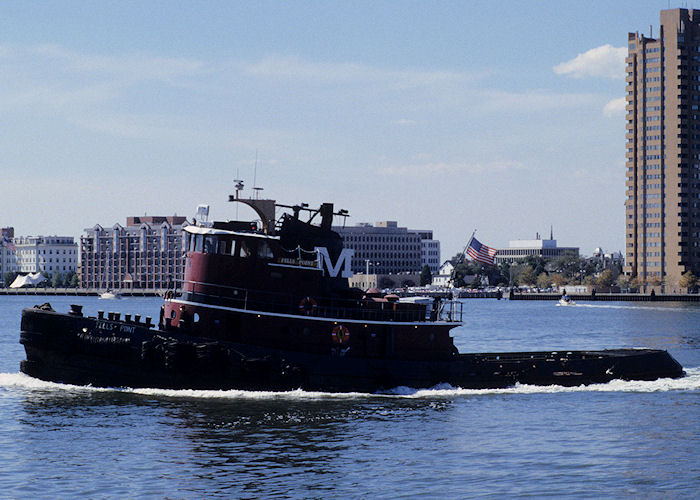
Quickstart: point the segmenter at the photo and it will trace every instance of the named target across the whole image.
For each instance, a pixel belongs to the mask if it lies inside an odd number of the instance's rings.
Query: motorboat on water
[[[151,317],[100,311],[96,317],[83,315],[81,305],[73,305],[67,313],[56,312],[49,303],[22,310],[20,341],[27,352],[20,371],[40,379],[71,384],[116,387],[153,387],[183,389],[305,390],[374,392],[400,386],[426,388],[445,383],[464,388],[500,388],[519,383],[545,385],[580,385],[620,379],[650,380],[684,375],[681,365],[664,350],[634,349],[492,353],[459,353],[449,332],[462,324],[462,303],[456,299],[408,301],[377,291],[367,292],[348,286],[353,250],[344,247],[342,237],[332,230],[332,219],[349,215],[328,202],[313,210],[306,205],[280,205],[273,200],[239,199],[238,194],[229,200],[252,207],[258,218],[254,221],[201,222],[183,228],[186,253],[184,278],[180,289],[167,290],[156,325]]]
[[[564,294],[558,301],[557,305],[562,306],[569,306],[576,305],[575,301],[568,296],[569,295]]]
[[[99,297],[101,299],[120,299],[122,295],[118,292],[110,290],[106,290],[106,291],[100,294]]]

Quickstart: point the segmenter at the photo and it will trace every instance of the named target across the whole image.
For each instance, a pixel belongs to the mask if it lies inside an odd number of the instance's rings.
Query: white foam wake
[[[700,307],[693,303],[684,303],[686,306],[678,305],[678,303],[669,304],[666,306],[660,306],[658,305],[652,306],[647,303],[617,304],[604,304],[576,303],[575,306],[581,308],[612,309],[621,309],[641,311],[653,311],[676,312],[685,314],[692,313],[700,313]]]
[[[596,384],[584,386],[566,387],[556,385],[540,386],[517,384],[512,387],[501,389],[466,389],[456,388],[446,384],[427,389],[417,389],[405,387],[399,387],[377,394],[355,393],[333,393],[304,391],[300,389],[286,392],[229,390],[183,390],[136,388],[100,388],[89,386],[79,386],[42,381],[28,376],[22,373],[0,373],[0,396],[4,390],[21,389],[30,391],[75,393],[88,392],[116,392],[170,398],[232,399],[269,400],[285,399],[300,400],[377,398],[437,398],[502,394],[542,394],[584,392],[625,392],[629,393],[678,392],[700,392],[700,367],[686,369],[687,376],[677,379],[661,379],[654,381],[629,381],[615,380],[605,384]]]

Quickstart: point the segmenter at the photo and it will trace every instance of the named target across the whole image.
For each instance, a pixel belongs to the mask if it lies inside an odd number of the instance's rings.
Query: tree
[[[478,289],[482,287],[481,277],[479,274],[475,274],[470,286],[473,289]]]
[[[612,285],[613,281],[613,271],[607,269],[601,272],[596,281],[597,286],[601,288],[608,288]]]
[[[641,276],[637,275],[631,279],[629,283],[632,288],[638,289],[642,287],[646,284],[644,279]]]
[[[63,282],[64,280],[63,286],[68,287],[77,287],[78,283],[78,278],[77,274],[73,271],[69,271],[65,273],[63,277]]]
[[[13,271],[9,271],[4,274],[4,287],[9,287],[16,278],[18,275],[18,273]]]
[[[629,277],[624,275],[625,274],[620,274],[617,278],[615,282],[621,289],[627,289],[630,285],[630,279]]]
[[[543,257],[534,255],[528,255],[523,261],[523,263],[531,267],[534,271],[536,276],[540,275],[541,273],[545,271],[546,260]]]
[[[590,287],[595,286],[597,282],[595,278],[593,276],[587,275],[589,276],[585,276],[581,282],[581,284],[586,285]]]
[[[522,285],[534,285],[537,279],[537,275],[532,267],[528,265],[526,265],[520,274],[519,279],[519,283]]]
[[[688,271],[682,275],[679,281],[679,285],[681,288],[685,288],[689,291],[697,286],[698,282],[698,278],[690,271]]]
[[[656,277],[649,280],[648,284],[655,287],[661,286],[663,283],[663,282],[660,278],[656,278]]]
[[[511,283],[511,274],[512,266],[510,262],[504,261],[494,268],[492,272],[493,274],[489,276],[489,281],[491,284],[496,283],[500,286],[509,286]]]
[[[567,284],[567,281],[565,277],[560,273],[553,273],[549,275],[549,278],[551,282],[554,286],[560,287]]]
[[[395,287],[395,283],[392,279],[387,276],[385,276],[380,279],[378,284],[380,288],[384,289],[387,288],[393,288]]]
[[[546,273],[542,271],[537,277],[536,283],[538,288],[545,289],[550,287],[552,283],[550,276]]]
[[[428,265],[424,265],[420,275],[420,286],[424,286],[428,285],[432,283],[432,274]]]
[[[550,264],[550,270],[561,274],[568,280],[570,280],[578,274],[582,268],[582,260],[577,256],[575,252],[569,251],[553,259]]]
[[[55,272],[51,280],[51,283],[54,288],[62,287],[64,282],[63,278],[60,272]]]

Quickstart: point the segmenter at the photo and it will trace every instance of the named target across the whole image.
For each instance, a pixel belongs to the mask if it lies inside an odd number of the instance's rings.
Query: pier
[[[32,287],[28,288],[0,288],[0,295],[22,296],[29,295],[45,295],[68,296],[98,296],[106,291],[105,289],[85,288],[75,288]],[[133,289],[126,289],[116,290],[120,296],[125,297],[135,296],[136,297],[147,297],[162,296],[165,290],[159,290],[135,288]]]
[[[567,294],[573,301],[600,301],[598,302],[611,301],[646,302],[700,302],[700,295],[696,294],[652,294],[630,293],[597,293],[593,294]],[[509,300],[558,300],[562,297],[561,293],[522,293],[512,292],[508,295]]]

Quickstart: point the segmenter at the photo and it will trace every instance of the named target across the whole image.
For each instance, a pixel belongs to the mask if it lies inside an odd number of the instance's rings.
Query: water
[[[491,351],[620,347],[651,347],[667,349],[686,367],[688,378],[650,382],[621,382],[578,388],[520,386],[503,390],[464,390],[447,387],[418,391],[400,387],[391,394],[274,393],[231,391],[114,390],[74,387],[36,381],[17,372],[24,353],[18,342],[20,309],[49,300],[58,311],[67,311],[70,302],[81,302],[92,316],[100,309],[157,316],[160,300],[147,298],[127,298],[117,301],[70,297],[0,297],[0,498],[127,497],[138,498],[267,497],[342,498],[450,497],[687,498],[700,497],[700,306],[683,304],[587,303],[571,307],[556,307],[553,302],[465,301],[466,325],[454,331],[456,345],[463,351]]]

